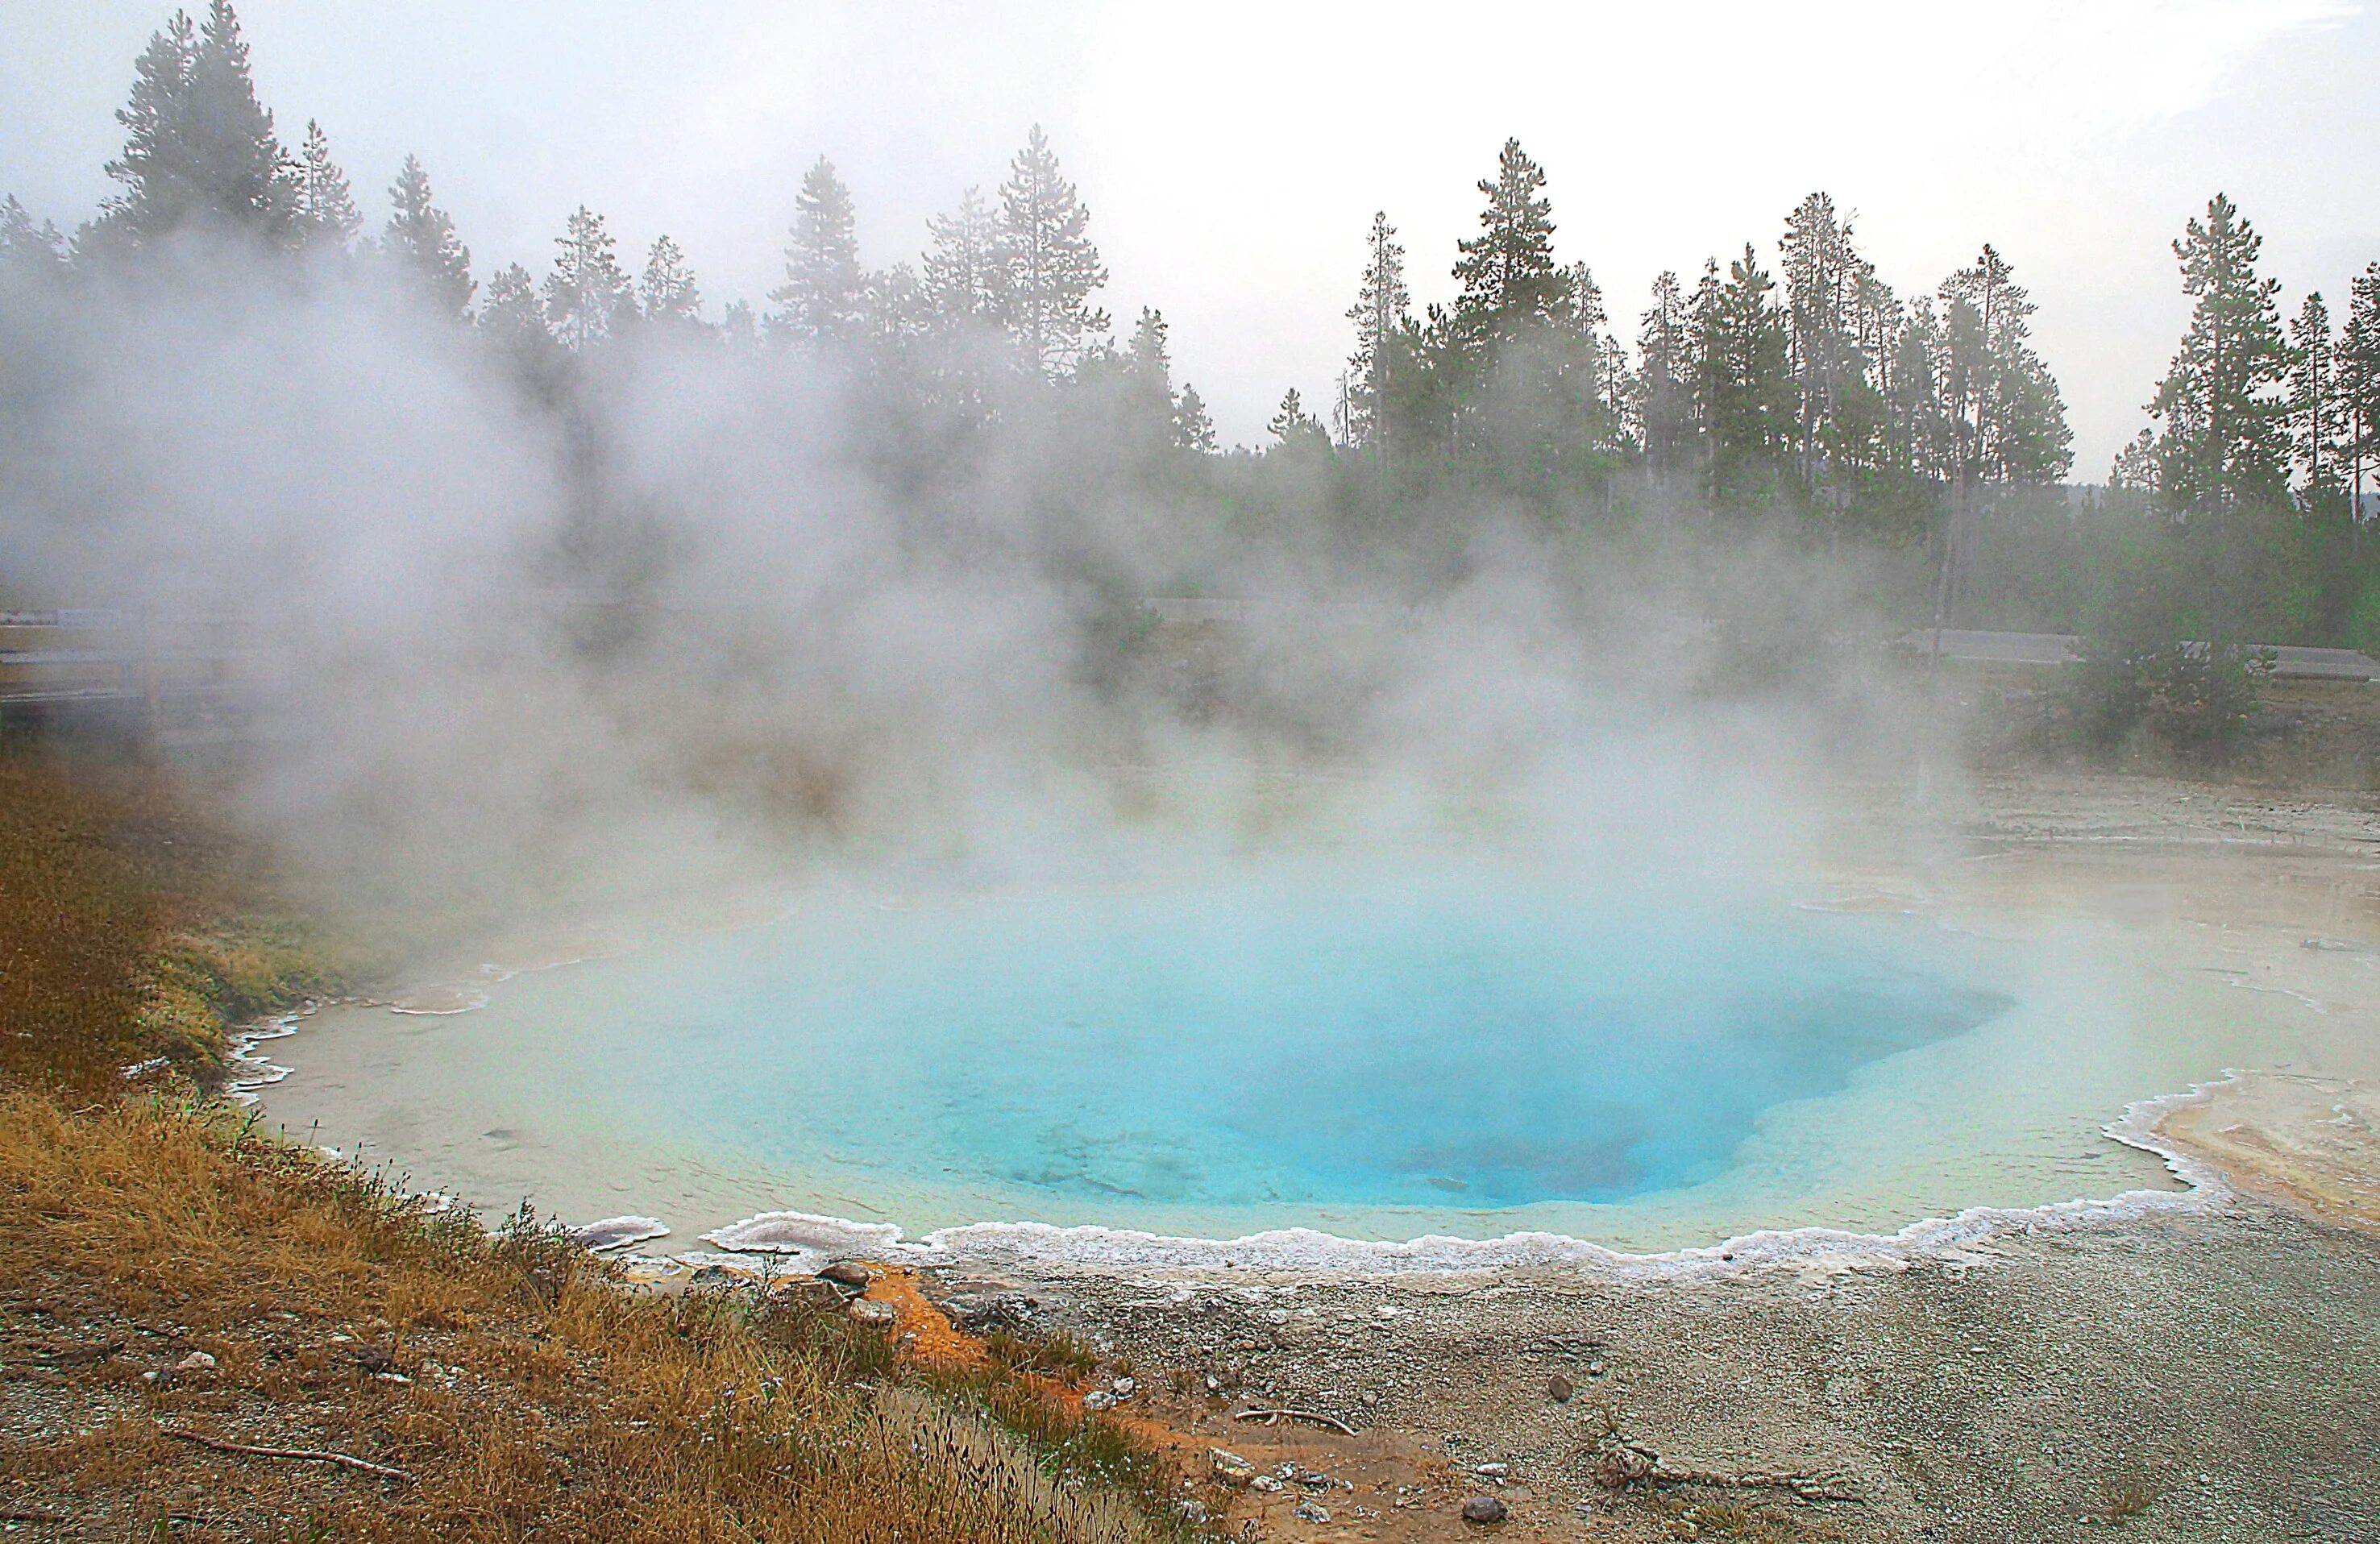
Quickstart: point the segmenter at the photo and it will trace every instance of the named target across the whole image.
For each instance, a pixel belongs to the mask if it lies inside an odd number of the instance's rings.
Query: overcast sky
[[[2084,480],[2133,432],[2186,314],[2168,243],[2213,190],[2228,190],[2259,227],[2290,307],[2308,287],[2343,302],[2348,276],[2380,255],[2380,23],[2367,0],[2003,0],[1990,7],[1908,0],[1672,0],[1666,4],[1388,5],[763,4],[251,0],[241,6],[261,93],[290,140],[319,117],[376,226],[400,157],[421,154],[482,275],[516,259],[541,269],[568,212],[582,201],[606,215],[628,257],[665,231],[686,247],[713,306],[771,287],[800,171],[824,152],[854,188],[868,260],[914,258],[928,218],[974,183],[994,188],[1030,123],[1042,121],[1086,199],[1112,277],[1103,301],[1123,329],[1144,303],[1171,321],[1178,372],[1208,397],[1226,439],[1254,440],[1285,386],[1325,399],[1342,359],[1368,215],[1384,207],[1403,232],[1417,300],[1444,298],[1454,241],[1475,228],[1479,179],[1510,133],[1548,168],[1562,256],[1591,262],[1629,339],[1652,275],[1755,240],[1771,251],[1786,211],[1815,188],[1855,213],[1861,245],[1901,294],[1925,291],[1988,239],[2012,260],[2041,307],[2035,336],[2068,394]],[[132,58],[167,12],[156,0],[0,0],[0,188],[70,228],[103,197]]]

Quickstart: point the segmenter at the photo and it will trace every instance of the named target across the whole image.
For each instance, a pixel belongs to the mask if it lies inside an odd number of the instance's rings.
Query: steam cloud
[[[939,418],[858,367],[655,335],[590,355],[569,390],[540,394],[466,330],[432,323],[372,265],[327,262],[302,274],[193,243],[140,275],[79,277],[71,306],[45,284],[0,283],[0,604],[132,604],[259,617],[281,681],[266,736],[243,751],[231,784],[244,810],[313,867],[437,894],[559,906],[801,863],[945,863],[996,881],[1137,868],[1167,852],[1345,840],[1439,840],[1456,831],[1609,867],[1616,882],[1769,860],[1809,839],[1834,772],[1870,754],[1905,755],[1924,715],[1870,659],[1858,565],[1768,539],[1750,517],[1556,526],[1490,493],[1429,495],[1386,521],[1332,509],[1325,480],[1236,453],[1220,481],[1181,478],[1144,443],[1123,393],[1016,380],[981,409]],[[1243,602],[1226,626],[1184,622],[1148,599],[1191,595]]]

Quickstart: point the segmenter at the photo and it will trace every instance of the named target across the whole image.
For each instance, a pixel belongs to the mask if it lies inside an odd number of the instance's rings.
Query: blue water
[[[788,1173],[825,1176],[844,1195],[923,1180],[1020,1215],[1130,1217],[1141,1206],[1211,1215],[1299,1207],[1500,1209],[1546,1202],[1613,1202],[1696,1185],[1727,1170],[1766,1110],[1843,1088],[1862,1066],[1966,1032],[2005,1012],[2010,1000],[1931,967],[1904,920],[1832,916],[1774,904],[1700,904],[1588,891],[1503,872],[1451,869],[1421,879],[1345,869],[1142,888],[900,902],[856,892],[808,898],[785,921],[514,983],[471,1032],[502,1038],[540,1024],[550,1093]]]

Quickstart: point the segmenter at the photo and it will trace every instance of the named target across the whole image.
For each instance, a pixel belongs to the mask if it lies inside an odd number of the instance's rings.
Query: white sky
[[[2133,431],[2186,314],[2167,243],[2213,190],[2228,190],[2265,235],[2267,272],[2342,300],[2347,276],[2380,255],[2380,22],[2367,0],[1803,0],[1451,6],[867,3],[826,5],[421,0],[249,0],[242,8],[261,92],[291,140],[319,116],[376,225],[401,155],[419,152],[482,274],[515,259],[541,269],[568,210],[582,201],[603,212],[631,257],[664,230],[686,247],[713,303],[771,288],[799,172],[824,151],[854,187],[870,261],[915,257],[926,221],[972,183],[995,186],[1030,122],[1042,121],[1083,191],[1113,279],[1103,300],[1122,326],[1147,302],[1172,322],[1178,373],[1208,397],[1226,438],[1253,439],[1285,386],[1325,398],[1341,360],[1369,213],[1385,207],[1403,232],[1417,300],[1445,297],[1454,240],[1474,229],[1479,179],[1510,133],[1548,168],[1562,255],[1590,261],[1628,338],[1652,274],[1756,241],[1770,249],[1789,207],[1815,188],[1857,213],[1862,245],[1902,294],[1925,290],[1990,239],[2012,260],[2041,306],[2036,338],[2067,391],[2085,480]],[[166,12],[159,0],[0,0],[0,188],[69,227],[103,198],[132,58]]]

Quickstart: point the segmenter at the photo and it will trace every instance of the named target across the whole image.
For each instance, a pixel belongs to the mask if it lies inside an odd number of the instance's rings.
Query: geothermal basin
[[[2132,1101],[2177,1092],[2289,1043],[2313,998],[2236,991],[2259,967],[2220,963],[2256,940],[2216,941],[2168,916],[1946,906],[1859,886],[1579,882],[1517,860],[1435,857],[1427,861],[1263,859],[1162,881],[970,891],[845,883],[797,891],[765,925],[662,937],[616,954],[502,979],[473,1011],[431,1014],[355,1004],[327,1010],[265,1052],[295,1071],[264,1091],[267,1116],[284,1128],[504,1210],[527,1198],[574,1222],[638,1212],[667,1222],[676,1248],[735,1219],[781,1210],[897,1226],[911,1237],[967,1224],[1057,1223],[1035,1246],[1094,1254],[1116,1232],[1226,1241],[1292,1228],[1356,1242],[1544,1233],[1638,1253],[1698,1248],[1769,1229],[1895,1230],[1925,1216],[2183,1191],[2157,1157],[2107,1135]]]

